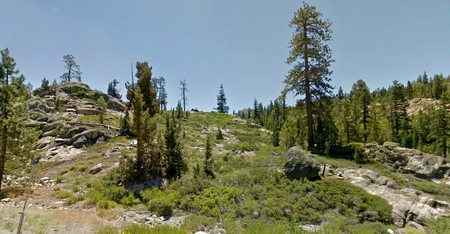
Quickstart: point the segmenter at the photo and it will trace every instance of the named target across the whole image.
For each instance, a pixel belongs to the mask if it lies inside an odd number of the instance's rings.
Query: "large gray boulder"
[[[285,164],[284,171],[286,175],[289,179],[299,179],[306,178],[310,180],[317,178],[320,170],[320,165],[318,161],[312,154],[308,153],[297,147],[291,147],[287,152],[285,158]]]
[[[115,98],[111,98],[107,103],[107,108],[113,110],[117,111],[122,112],[126,111],[126,107],[125,104],[121,103],[118,99]]]

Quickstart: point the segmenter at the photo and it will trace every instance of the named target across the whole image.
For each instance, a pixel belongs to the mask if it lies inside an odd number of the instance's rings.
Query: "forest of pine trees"
[[[329,142],[332,147],[338,147],[357,142],[362,143],[376,142],[380,144],[388,141],[396,142],[405,147],[414,148],[427,152],[443,156],[447,156],[448,140],[450,132],[449,114],[450,102],[449,90],[450,86],[450,76],[445,77],[441,74],[430,77],[425,73],[413,81],[408,81],[406,86],[395,79],[388,88],[378,88],[372,91],[363,80],[358,80],[352,87],[349,93],[345,93],[341,86],[336,94],[329,98],[318,99],[313,102],[313,106],[320,106],[320,112],[313,113],[315,147],[320,150],[324,150],[325,143]],[[237,114],[242,118],[251,120],[272,131],[273,145],[276,146],[280,145],[287,148],[296,145],[307,147],[307,133],[306,106],[304,100],[299,100],[295,106],[286,106],[283,100],[277,99],[266,105],[260,103],[255,99],[252,108],[242,110]],[[407,109],[414,109],[419,110],[408,114]],[[420,100],[428,105],[415,105]],[[432,100],[438,100],[437,104]]]

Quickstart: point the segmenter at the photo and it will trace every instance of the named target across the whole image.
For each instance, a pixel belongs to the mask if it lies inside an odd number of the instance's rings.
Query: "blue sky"
[[[93,88],[105,91],[109,82],[115,79],[120,81],[120,88],[124,91],[124,83],[131,79],[130,64],[139,61],[148,61],[153,68],[153,77],[165,76],[170,106],[175,106],[180,97],[180,80],[185,79],[188,85],[189,107],[209,111],[216,106],[216,98],[221,84],[223,84],[231,111],[252,106],[254,97],[265,104],[278,97],[284,86],[283,81],[290,68],[285,62],[288,55],[288,43],[292,36],[293,30],[287,26],[295,11],[302,6],[302,1],[292,1],[230,0],[226,1],[200,0],[145,1],[83,0],[74,1],[56,0],[0,0],[1,11],[0,28],[0,49],[9,48],[12,56],[16,59],[17,67],[35,87],[39,86],[42,78],[57,79],[64,73],[62,58],[65,54],[73,54],[81,68],[83,81]],[[392,1],[388,0],[369,1],[361,0],[312,0],[307,2],[323,13],[323,18],[332,20],[333,40],[330,45],[333,52],[332,83],[337,89],[340,85],[347,92],[358,79],[364,79],[371,89],[390,85],[395,78],[405,84],[407,80],[414,80],[425,71],[430,75],[441,73],[446,76],[450,74],[450,1],[443,0],[427,1],[405,0]],[[290,97],[289,103],[294,103],[295,97]]]

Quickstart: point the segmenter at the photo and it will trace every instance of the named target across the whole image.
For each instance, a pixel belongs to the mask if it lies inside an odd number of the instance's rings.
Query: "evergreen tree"
[[[218,130],[218,131],[216,135],[216,139],[219,140],[223,140],[224,138],[222,131],[219,127]]]
[[[144,114],[145,111],[144,106],[143,96],[138,89],[134,93],[134,102],[132,103],[133,117],[133,122],[132,129],[136,138],[137,142],[137,146],[136,169],[140,171],[143,167],[144,159],[144,153],[145,149],[142,143],[144,139],[142,137],[144,126],[145,117]]]
[[[165,85],[166,83],[164,77],[161,77],[157,78],[152,78],[153,87],[155,88],[157,95],[156,93],[158,105],[160,110],[166,110],[167,108],[167,97],[168,97],[167,93],[165,89]]]
[[[48,80],[44,77],[41,81],[41,87],[43,90],[44,91],[49,91],[50,89],[49,80]]]
[[[113,81],[108,84],[108,87],[107,94],[118,99],[120,99],[123,97],[120,94],[120,92],[117,87],[117,86],[119,83],[115,78]]]
[[[283,125],[280,132],[280,139],[281,145],[288,149],[296,145],[302,145],[306,142],[307,136],[307,132],[305,131],[306,123],[304,122],[306,115],[305,111],[298,108],[293,108],[288,111],[286,120]]]
[[[143,96],[144,106],[143,108],[149,113],[150,117],[153,117],[158,111],[158,104],[156,98],[156,91],[153,86],[151,81],[152,75],[152,67],[148,65],[148,62],[136,62],[136,72],[135,76],[138,80],[137,81],[137,87]]]
[[[281,110],[279,102],[279,100],[275,100],[273,109],[270,116],[269,124],[269,128],[272,132],[271,139],[272,137],[272,142],[273,146],[278,147],[280,142],[280,132],[282,128],[281,117]]]
[[[130,117],[128,107],[125,112],[125,116],[121,118],[120,125],[120,131],[119,129],[120,135],[125,136],[129,136],[133,135],[131,134]]]
[[[444,84],[444,78],[442,74],[438,75],[435,75],[433,79],[432,85],[433,91],[433,98],[438,99],[438,100],[441,99],[441,95],[445,92],[447,88]]]
[[[70,82],[74,79],[75,79],[79,82],[81,82],[81,76],[82,72],[80,71],[80,67],[75,61],[75,57],[72,55],[68,54],[64,56],[63,55],[64,68],[67,69],[67,73],[66,71],[60,78],[62,79],[62,82]]]
[[[184,116],[183,109],[181,103],[181,101],[178,101],[177,107],[176,109],[177,117],[178,119],[182,119]]]
[[[303,8],[294,13],[294,17],[290,22],[289,26],[295,30],[289,45],[290,49],[290,54],[287,59],[287,63],[294,66],[289,72],[284,82],[286,85],[282,95],[292,91],[296,95],[305,95],[306,102],[308,129],[308,148],[314,148],[313,99],[325,97],[331,95],[332,86],[330,84],[331,79],[329,77],[332,72],[328,69],[333,61],[331,58],[331,50],[327,44],[331,39],[331,31],[330,27],[332,23],[328,20],[325,21],[321,19],[322,14],[316,10],[316,6],[311,6],[304,2]]]
[[[450,98],[447,92],[442,94],[441,99],[437,108],[432,108],[431,119],[431,129],[433,129],[428,137],[435,140],[439,143],[439,147],[442,154],[446,159],[447,156],[448,140],[450,133],[450,116],[449,112],[450,104]]]
[[[210,141],[210,137],[208,136],[206,140],[205,156],[204,167],[204,172],[207,177],[211,177],[213,180],[215,177],[215,175],[213,169],[212,149]]]
[[[166,168],[166,179],[172,180],[180,178],[182,174],[186,167],[183,157],[182,149],[182,145],[180,141],[180,137],[179,137],[181,130],[181,126],[179,120],[176,119],[175,115],[173,110],[169,118],[169,114],[166,114],[166,127],[165,138],[166,148],[165,153],[166,151],[166,158],[165,156],[166,162],[165,164]]]
[[[217,108],[214,109],[221,113],[228,113],[229,109],[229,106],[225,105],[227,104],[227,101],[224,90],[223,85],[221,84],[219,92],[219,95],[217,97]]]
[[[390,118],[391,126],[392,140],[401,143],[405,146],[408,142],[407,138],[408,136],[409,127],[406,109],[407,107],[407,103],[405,97],[404,91],[404,87],[399,81],[395,80],[390,88]]]
[[[258,119],[259,120],[260,113],[259,112],[259,106],[257,101],[255,97],[253,107],[253,119],[254,121],[258,121],[259,123]]]
[[[32,146],[37,140],[39,133],[37,130],[27,128],[25,125],[28,118],[28,107],[25,101],[30,96],[24,84],[25,79],[23,75],[14,76],[20,72],[15,68],[16,64],[15,60],[9,54],[8,48],[0,51],[1,56],[0,69],[0,198],[3,175],[6,173],[10,174],[16,171],[23,171],[23,165],[26,165],[28,160],[32,155],[30,151]]]
[[[335,122],[332,115],[332,111],[331,100],[327,98],[323,98],[318,101],[315,104],[319,107],[315,113],[317,121],[315,126],[317,139],[316,140],[318,149],[325,152],[327,144],[330,147],[338,145],[339,139],[338,134],[338,130],[335,125]]]
[[[99,119],[100,124],[104,124],[104,115],[106,114],[106,110],[107,104],[104,98],[102,97],[104,96],[100,96],[97,100],[98,105],[100,106],[100,110]]]
[[[363,142],[366,143],[368,138],[368,133],[369,111],[369,107],[371,100],[370,93],[369,89],[366,84],[363,80],[358,80],[353,86],[350,94],[351,98],[355,105],[355,116],[358,116],[358,119],[356,119],[355,125],[357,125],[362,124],[363,126],[362,134],[363,138]],[[359,117],[360,115],[361,117],[360,119]],[[356,114],[359,113],[361,114]]]

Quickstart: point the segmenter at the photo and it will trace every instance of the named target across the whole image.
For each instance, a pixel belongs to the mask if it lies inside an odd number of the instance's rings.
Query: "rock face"
[[[34,149],[43,151],[48,153],[43,158],[51,159],[56,155],[55,151],[49,151],[49,149],[55,149],[55,147],[67,146],[69,148],[73,147],[78,149],[98,142],[102,142],[119,135],[118,128],[102,124],[87,122],[81,122],[80,117],[88,115],[98,115],[101,110],[96,100],[102,96],[108,104],[107,112],[112,115],[119,116],[124,114],[122,111],[126,110],[126,106],[117,99],[97,90],[91,90],[89,86],[83,83],[77,82],[69,82],[46,90],[39,88],[32,92],[34,96],[27,102],[30,108],[30,120],[27,124],[27,126],[39,128],[42,132],[41,138],[38,143],[34,147]],[[57,107],[55,102],[59,102]]]
[[[441,157],[425,153],[415,149],[411,149],[400,147],[398,143],[387,142],[382,145],[379,145],[375,143],[371,144],[365,144],[364,146],[366,154],[371,158],[377,161],[379,161],[397,170],[397,172],[414,174],[416,177],[429,179],[433,178],[438,179],[443,178],[449,171],[450,165]]]
[[[392,214],[393,222],[399,227],[412,226],[419,230],[426,220],[430,218],[437,218],[445,216],[450,212],[450,203],[445,201],[440,201],[429,195],[417,190],[408,188],[400,188],[396,182],[369,169],[349,169],[339,168],[334,171],[337,178],[343,179],[362,188],[369,193],[379,196],[388,201],[389,204],[393,206]]]
[[[299,179],[306,178],[310,180],[318,177],[318,173],[320,170],[320,166],[318,161],[312,154],[308,153],[297,147],[291,147],[287,152],[285,158],[285,162],[284,171],[288,179]]]

